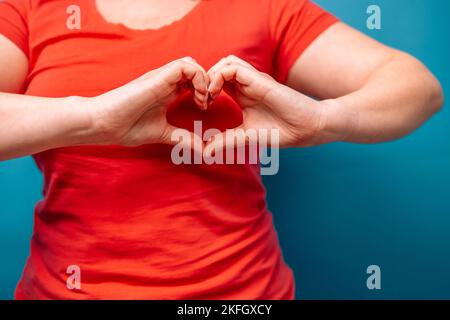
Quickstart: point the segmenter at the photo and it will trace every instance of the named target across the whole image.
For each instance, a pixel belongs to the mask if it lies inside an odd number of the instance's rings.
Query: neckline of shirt
[[[152,33],[160,33],[172,30],[177,27],[185,24],[193,17],[198,14],[206,2],[206,0],[199,0],[198,4],[194,7],[182,17],[168,24],[158,28],[154,28],[138,29],[131,28],[126,25],[122,23],[116,23],[108,21],[101,13],[98,9],[96,0],[88,0],[89,4],[89,8],[91,12],[95,15],[95,19],[102,24],[109,26],[113,28],[115,32],[131,36]]]

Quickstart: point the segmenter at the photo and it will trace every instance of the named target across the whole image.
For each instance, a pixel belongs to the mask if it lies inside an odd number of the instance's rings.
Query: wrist
[[[350,142],[355,133],[357,132],[359,123],[359,116],[358,112],[354,111],[345,110],[340,101],[334,99],[328,100],[320,101],[318,105],[320,117],[320,122],[318,132],[315,140],[317,145],[335,142]]]
[[[60,109],[64,112],[64,117],[68,122],[65,127],[70,131],[66,133],[66,137],[69,137],[68,144],[73,146],[80,145],[96,144],[98,140],[94,117],[94,107],[93,109],[91,98],[75,96],[72,96],[63,98],[63,108]]]

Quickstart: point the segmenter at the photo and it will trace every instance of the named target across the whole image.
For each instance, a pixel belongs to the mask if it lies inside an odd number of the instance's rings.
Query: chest
[[[184,18],[192,13],[202,5],[201,0],[167,0],[163,1],[157,0],[134,0],[131,2],[128,0],[94,0],[95,5],[98,12],[103,19],[111,23],[122,24],[130,29],[139,30],[144,30],[151,29],[156,30],[169,25]]]
[[[192,56],[207,70],[223,57],[233,54],[246,60],[262,71],[271,73],[274,54],[267,31],[266,21],[263,16],[253,15],[249,20],[248,13],[250,1],[216,0],[189,8],[180,16],[174,15],[157,29],[133,29],[117,16],[111,15],[105,16],[105,11],[101,11],[94,0],[48,1],[35,10],[30,18],[30,70],[27,93],[36,95],[53,96],[81,95],[86,96],[94,96],[117,87],[169,62],[185,56]],[[146,18],[152,16],[152,11]],[[73,21],[78,17],[79,21]]]

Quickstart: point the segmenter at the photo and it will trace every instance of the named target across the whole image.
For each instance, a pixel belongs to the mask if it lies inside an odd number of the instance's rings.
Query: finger
[[[256,69],[253,65],[246,61],[234,55],[229,55],[226,59],[232,63],[235,63],[240,64],[250,69],[256,70]]]
[[[212,79],[215,75],[217,71],[225,66],[230,64],[227,58],[223,58],[218,61],[220,62],[218,62],[207,71],[207,74],[210,79]]]
[[[222,68],[229,65],[234,64],[238,64],[250,69],[257,70],[251,64],[233,55],[231,55],[224,58],[223,58],[209,70],[207,74],[211,78],[213,78],[216,72]]]
[[[212,136],[210,140],[205,144],[203,152],[203,156],[208,159],[211,159],[218,152],[222,152],[229,149],[239,149],[244,147],[252,141],[256,142],[257,136],[250,136],[243,126],[240,127]]]
[[[198,83],[194,83],[198,80],[195,75],[193,79],[191,79],[194,90],[194,94],[196,97],[196,102],[198,106],[202,109],[207,109],[208,105],[208,100],[209,94],[207,90],[209,86],[210,81],[208,76],[205,70],[196,60],[191,57],[187,57],[180,59],[195,66],[201,71],[201,78]],[[203,84],[206,83],[206,89]]]
[[[222,59],[214,66],[209,70],[207,74],[210,79],[213,79],[220,70],[227,66],[234,65],[239,65],[245,68],[247,68],[251,70],[257,71],[252,65],[245,61],[235,56],[232,55]]]
[[[259,72],[248,68],[238,64],[231,64],[233,65],[228,65],[216,71],[215,75],[212,79],[208,89],[212,97],[219,95],[224,86],[225,82],[236,81],[240,85],[246,86],[251,84],[252,82],[257,81],[259,76]]]
[[[208,89],[209,95],[213,101],[218,95],[219,95],[222,90],[225,83],[225,79],[220,72],[215,72],[211,79]]]
[[[202,70],[204,75],[206,76],[206,81],[208,85],[209,83],[209,78],[206,71],[194,58],[190,57],[186,57],[181,59],[183,60],[192,64],[193,64],[201,70]]]
[[[190,59],[184,58],[174,62],[168,66],[165,76],[170,85],[176,85],[185,80],[189,81],[194,89],[198,94],[199,99],[204,103],[198,106],[203,109],[208,97],[207,90],[209,82],[209,78],[203,68],[197,65],[199,64],[192,63]]]
[[[179,94],[184,92],[187,91],[191,92],[193,96],[196,103],[203,109],[203,105],[205,97],[205,95],[195,90],[191,83],[186,82],[181,85]]]
[[[172,125],[168,125],[161,139],[161,143],[176,146],[174,145],[178,145],[184,149],[191,150],[198,155],[202,155],[203,151],[204,143],[201,137],[185,129],[178,128]],[[179,137],[184,137],[180,140]]]
[[[203,110],[203,106],[202,106],[204,102],[202,99],[203,98],[198,98],[198,97],[194,95],[194,97],[193,97],[195,102],[199,107],[200,105],[202,110]]]

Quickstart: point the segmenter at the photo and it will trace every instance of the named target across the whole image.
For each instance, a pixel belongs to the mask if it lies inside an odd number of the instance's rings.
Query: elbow
[[[433,115],[441,111],[444,105],[444,99],[445,101],[443,89],[439,81],[434,77],[433,77],[431,81],[430,80],[428,86],[429,98],[428,107],[431,114],[432,115]]]
[[[434,107],[434,112],[436,113],[441,111],[444,105],[445,99],[443,89],[439,82],[436,79],[436,83],[437,83],[433,98],[434,102],[432,104],[433,109]]]
[[[444,93],[440,82],[434,75],[422,62],[411,56],[401,54],[401,57],[410,63],[412,73],[405,72],[405,75],[410,83],[415,83],[409,90],[411,95],[418,99],[422,112],[425,116],[430,117],[441,111],[444,105]]]
[[[443,89],[440,83],[436,77],[432,73],[428,71],[428,76],[425,78],[427,79],[423,84],[427,93],[426,106],[428,112],[431,116],[441,111],[444,105],[444,99],[445,101]]]

